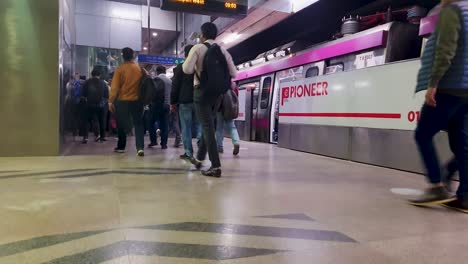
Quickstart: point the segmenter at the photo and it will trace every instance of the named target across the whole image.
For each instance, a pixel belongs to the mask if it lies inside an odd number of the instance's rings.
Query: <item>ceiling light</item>
[[[240,38],[241,36],[240,34],[236,33],[232,33],[230,34],[226,37],[224,38],[223,43],[228,44],[234,42]]]
[[[156,32],[154,32],[152,33],[153,37],[159,36],[158,35],[158,33]]]
[[[148,50],[148,48],[147,47],[143,47],[143,50]]]

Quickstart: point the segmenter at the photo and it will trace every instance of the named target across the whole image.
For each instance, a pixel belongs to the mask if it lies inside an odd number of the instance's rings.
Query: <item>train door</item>
[[[252,125],[254,120],[257,113],[258,103],[258,92],[260,84],[257,80],[249,83],[243,84],[239,86],[239,117],[235,121],[241,140],[251,141],[255,140],[254,134],[255,136],[255,127]]]
[[[260,85],[259,89],[254,90],[252,96],[253,100],[252,111],[252,127],[251,140],[253,141],[269,143],[270,141],[270,114],[271,96],[273,85],[274,74],[269,74],[271,75],[263,76],[260,80]]]

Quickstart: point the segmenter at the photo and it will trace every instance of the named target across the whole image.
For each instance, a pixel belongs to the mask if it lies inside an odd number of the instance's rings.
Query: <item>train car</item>
[[[235,80],[239,86],[240,114],[236,124],[243,140],[277,144],[280,147],[358,162],[413,172],[424,172],[413,138],[414,131],[424,99],[424,93],[415,94],[416,77],[420,66],[419,58],[426,39],[435,27],[437,16],[427,16],[417,24],[406,22],[390,22],[316,46],[301,52],[270,61],[266,58],[256,66],[259,60],[240,66],[241,70]],[[446,136],[442,132],[435,140],[440,154],[445,159],[450,157]]]

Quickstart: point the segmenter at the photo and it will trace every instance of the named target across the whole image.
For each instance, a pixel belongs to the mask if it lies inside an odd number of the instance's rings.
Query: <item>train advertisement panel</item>
[[[392,129],[401,130],[413,130],[416,126],[420,113],[420,109],[424,101],[424,91],[415,95],[416,78],[420,65],[419,60],[410,61],[373,67],[349,72],[345,72],[282,83],[279,90],[280,104],[279,123],[335,126]]]
[[[240,89],[238,93],[239,110],[239,114],[237,119],[235,120],[240,121],[245,121],[246,115],[246,103],[247,93],[247,89]]]

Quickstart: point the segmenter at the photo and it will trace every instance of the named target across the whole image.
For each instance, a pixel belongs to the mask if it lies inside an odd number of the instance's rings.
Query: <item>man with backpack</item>
[[[150,119],[148,130],[150,135],[150,139],[151,143],[147,146],[151,148],[157,145],[157,133],[155,125],[156,121],[160,130],[161,142],[161,149],[167,149],[169,129],[170,95],[172,87],[172,81],[166,75],[166,68],[160,64],[156,69],[157,76],[154,80],[154,92],[150,101],[149,108],[149,121]]]
[[[134,58],[134,51],[130,48],[124,48],[122,51],[124,63],[118,67],[114,74],[112,81],[109,103],[109,110],[115,114],[117,120],[118,136],[118,140],[117,147],[113,150],[118,153],[125,153],[127,133],[130,133],[132,121],[135,128],[135,136],[137,152],[138,156],[144,156],[144,142],[143,119],[143,105],[140,100],[140,87],[143,75],[142,70],[133,60]]]
[[[85,100],[85,108],[87,119],[83,122],[84,128],[84,132],[82,144],[86,144],[88,141],[88,134],[90,129],[90,125],[95,117],[98,119],[100,135],[96,138],[96,142],[105,142],[105,133],[104,116],[105,108],[107,105],[107,101],[109,97],[108,86],[104,81],[100,79],[101,74],[96,68],[91,72],[92,76],[83,86],[82,95]]]
[[[215,135],[214,116],[218,109],[215,109],[218,102],[221,97],[230,87],[231,83],[231,79],[237,75],[237,70],[229,53],[214,42],[217,36],[218,30],[215,24],[209,22],[201,25],[201,39],[204,44],[199,44],[193,47],[183,65],[183,70],[185,74],[195,74],[194,83],[194,104],[197,117],[202,127],[202,138],[196,159],[193,163],[197,168],[201,168],[201,163],[205,158],[208,151],[211,164],[210,170],[202,170],[202,175],[213,177],[221,177],[222,171]]]

